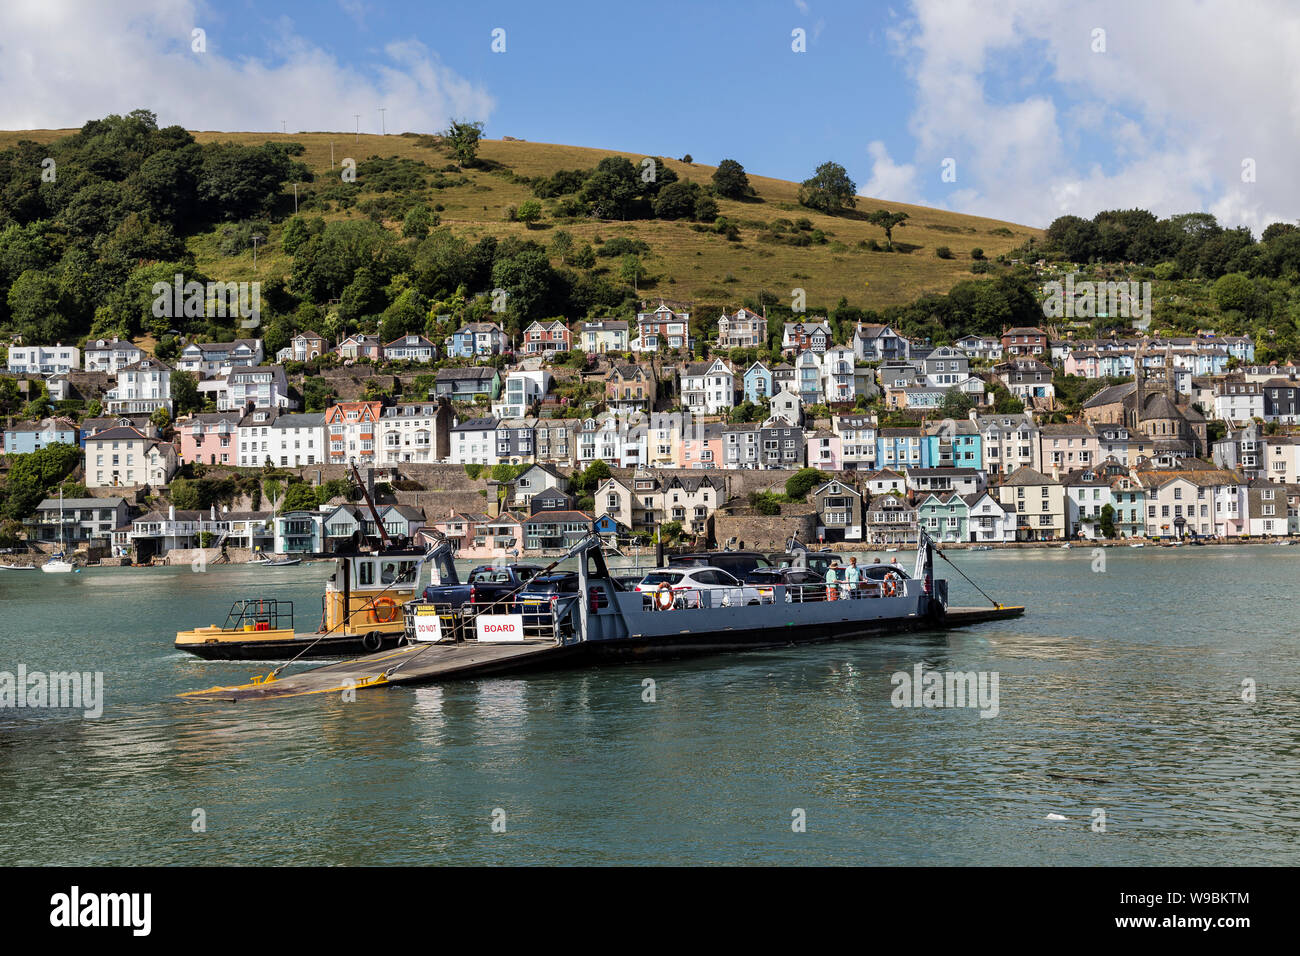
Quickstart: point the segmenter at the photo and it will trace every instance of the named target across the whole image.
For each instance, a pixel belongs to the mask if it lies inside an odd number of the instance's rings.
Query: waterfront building
[[[60,527],[62,527],[62,540],[68,548],[74,549],[83,545],[108,547],[113,530],[128,523],[130,509],[125,499],[120,497],[88,498],[43,499],[32,516],[24,520],[29,540],[44,543],[60,542]]]
[[[1017,518],[1017,541],[1057,540],[1066,537],[1066,513],[1065,490],[1060,483],[1045,476],[1032,467],[1022,466],[993,488],[1001,504],[1014,507]]]
[[[819,542],[862,541],[865,529],[865,499],[860,489],[850,483],[837,479],[831,479],[812,491],[811,498],[817,512],[817,533]]]

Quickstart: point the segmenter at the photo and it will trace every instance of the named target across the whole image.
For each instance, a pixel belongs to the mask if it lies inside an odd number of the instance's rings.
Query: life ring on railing
[[[895,572],[891,571],[886,574],[882,580],[882,594],[886,597],[895,597],[898,593],[898,582],[901,580]]]
[[[392,598],[382,597],[375,600],[372,605],[370,613],[372,621],[380,623],[390,623],[395,620],[397,613],[397,604]],[[380,608],[384,608],[388,611],[386,616],[380,616]]]
[[[669,584],[665,583],[659,586],[655,593],[655,602],[657,607],[661,610],[668,610],[672,608],[674,604],[674,595],[672,587]]]

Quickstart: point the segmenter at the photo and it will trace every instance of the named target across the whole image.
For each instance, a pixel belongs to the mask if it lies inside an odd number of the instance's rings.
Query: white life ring
[[[674,603],[674,596],[672,587],[668,583],[664,583],[659,586],[655,593],[655,602],[657,607],[661,610],[668,610],[672,608]]]
[[[882,592],[885,597],[893,597],[898,595],[898,583],[901,579],[895,572],[891,571],[884,576],[882,583]]]

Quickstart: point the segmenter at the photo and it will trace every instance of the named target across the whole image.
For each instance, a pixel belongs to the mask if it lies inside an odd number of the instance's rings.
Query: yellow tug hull
[[[289,628],[261,630],[226,629],[213,625],[177,632],[175,646],[182,649],[188,646],[216,643],[249,643],[294,640],[295,632]]]

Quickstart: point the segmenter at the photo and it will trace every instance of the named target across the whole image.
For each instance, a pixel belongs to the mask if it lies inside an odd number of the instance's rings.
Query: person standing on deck
[[[838,559],[834,559],[825,576],[826,588],[826,600],[831,601],[836,600],[837,596],[837,570],[839,567]]]
[[[844,589],[846,598],[850,596],[850,592],[856,591],[859,587],[860,575],[860,570],[858,566],[856,556],[849,558],[849,564],[845,572],[845,584]]]

